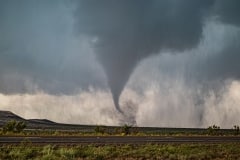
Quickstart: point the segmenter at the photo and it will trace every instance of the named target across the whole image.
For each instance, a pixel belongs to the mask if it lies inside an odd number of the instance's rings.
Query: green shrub
[[[12,121],[8,121],[3,127],[3,131],[4,133],[9,132],[19,133],[23,131],[26,127],[26,126],[25,122],[21,121],[10,120]]]
[[[239,135],[240,131],[240,127],[238,125],[234,125],[233,127],[234,133],[235,135]]]
[[[214,124],[213,126],[209,126],[207,129],[208,134],[211,135],[219,135],[220,133],[220,126],[218,126]]]
[[[94,133],[99,133],[104,134],[105,133],[105,129],[104,126],[98,126],[100,125],[96,126],[94,130],[96,132]]]
[[[60,157],[63,159],[70,160],[70,159],[74,159],[77,152],[76,149],[72,148],[60,148],[58,152],[59,152]]]
[[[131,133],[131,129],[133,127],[126,124],[122,127],[122,133],[125,135],[129,135]]]
[[[15,129],[17,133],[19,133],[23,131],[26,127],[26,123],[22,121],[18,121],[20,122],[16,122]]]

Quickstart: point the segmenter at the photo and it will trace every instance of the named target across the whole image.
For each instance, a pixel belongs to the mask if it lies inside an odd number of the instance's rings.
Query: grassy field
[[[0,146],[0,159],[4,160],[7,159],[17,159],[21,160],[30,159],[48,160],[53,159],[67,160],[74,159],[94,159],[98,160],[105,159],[162,159],[187,159],[196,160],[200,159],[204,160],[211,159],[239,159],[240,155],[240,144],[235,143],[215,144],[164,144],[158,145],[154,144],[136,145],[112,145],[98,146],[94,145],[80,146],[53,146],[49,145],[43,146],[34,146],[27,142],[23,142],[22,144],[17,146],[12,145]]]

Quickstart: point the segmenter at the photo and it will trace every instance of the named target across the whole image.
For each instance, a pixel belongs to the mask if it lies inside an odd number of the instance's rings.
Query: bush
[[[209,126],[207,129],[208,134],[212,135],[216,135],[220,134],[220,126],[218,126],[214,124],[213,126]]]
[[[238,125],[234,125],[233,127],[234,133],[235,135],[239,135],[240,131],[240,127]]]
[[[26,127],[26,126],[25,122],[21,121],[10,120],[12,121],[8,121],[3,127],[3,131],[4,133],[9,132],[19,133],[23,131]]]
[[[20,122],[16,122],[15,129],[17,133],[19,133],[23,131],[26,127],[26,123],[22,121],[18,121]]]
[[[102,126],[96,126],[94,130],[96,132],[94,133],[99,133],[104,134],[105,132],[105,128]]]
[[[131,133],[131,129],[133,127],[126,124],[122,127],[122,133],[125,135],[129,135]]]

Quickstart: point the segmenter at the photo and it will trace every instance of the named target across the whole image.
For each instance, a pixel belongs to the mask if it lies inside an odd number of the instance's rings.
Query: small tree
[[[130,131],[131,129],[133,127],[126,124],[122,127],[122,132],[124,135],[128,135],[132,132]]]
[[[210,126],[207,128],[208,134],[212,135],[216,135],[219,134],[220,128],[221,127],[214,124],[213,126]]]
[[[234,125],[233,127],[234,133],[235,135],[239,135],[240,131],[240,127],[238,125]]]

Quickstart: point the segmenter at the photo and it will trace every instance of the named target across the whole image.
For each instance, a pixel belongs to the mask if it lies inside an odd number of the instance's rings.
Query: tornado
[[[195,47],[199,42],[201,38],[204,22],[204,15],[206,15],[213,2],[212,0],[198,0],[194,1],[190,0],[183,0],[181,1],[171,0],[164,1],[154,0],[88,0],[81,0],[79,3],[75,13],[76,23],[76,27],[79,33],[93,40],[92,47],[107,76],[108,82],[113,98],[114,103],[116,108],[119,112],[123,112],[119,105],[119,98],[134,69],[141,60],[153,54],[161,54],[163,50],[177,51],[181,51]]]

